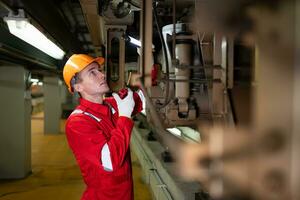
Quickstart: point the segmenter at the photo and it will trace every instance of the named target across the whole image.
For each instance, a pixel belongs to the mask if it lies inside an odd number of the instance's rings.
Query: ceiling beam
[[[80,2],[84,16],[85,19],[90,33],[93,45],[97,47],[102,46],[100,45],[104,43],[103,40],[103,36],[102,38],[103,33],[100,31],[103,31],[100,26],[101,26],[101,19],[99,15],[98,14],[98,1],[96,0],[80,0]]]

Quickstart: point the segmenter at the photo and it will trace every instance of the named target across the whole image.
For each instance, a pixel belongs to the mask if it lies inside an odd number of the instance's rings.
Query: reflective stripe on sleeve
[[[103,166],[105,171],[113,171],[112,163],[110,155],[109,147],[108,146],[106,142],[102,148],[101,152],[101,156],[102,166]]]
[[[101,120],[101,119],[97,117],[90,113],[86,112],[83,111],[79,109],[75,109],[71,114],[71,115],[76,114],[83,114],[89,116],[98,122],[102,121]]]

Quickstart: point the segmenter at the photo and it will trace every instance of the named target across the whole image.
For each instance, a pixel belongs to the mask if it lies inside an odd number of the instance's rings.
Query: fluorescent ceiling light
[[[130,36],[128,36],[130,40],[129,39],[130,42],[138,47],[141,47],[141,41],[138,40]],[[152,49],[156,48],[155,47],[152,43]]]
[[[141,47],[141,41],[138,40],[130,36],[129,35],[130,41],[131,43],[139,47]]]
[[[30,81],[34,83],[35,83],[39,82],[39,79],[30,78],[32,79]]]
[[[31,24],[27,18],[18,16],[13,16],[10,14],[9,16],[4,18],[8,26],[10,33],[30,44],[35,47],[44,52],[50,56],[56,59],[62,59],[65,54],[65,52],[50,40],[42,33],[35,27]],[[22,13],[19,15],[24,15],[24,11],[20,10],[18,11]]]

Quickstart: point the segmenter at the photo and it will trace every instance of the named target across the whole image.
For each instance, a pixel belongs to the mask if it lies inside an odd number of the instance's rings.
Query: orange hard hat
[[[73,93],[71,85],[71,81],[75,74],[81,71],[85,68],[90,64],[94,62],[99,63],[97,64],[101,65],[104,63],[104,59],[105,58],[101,57],[94,58],[88,55],[84,54],[73,54],[68,60],[65,65],[63,71],[63,77],[65,82],[68,87],[68,90],[72,93]]]

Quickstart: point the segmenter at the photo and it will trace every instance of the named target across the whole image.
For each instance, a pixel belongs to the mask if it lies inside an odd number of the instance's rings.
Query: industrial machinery
[[[281,109],[269,109],[267,102],[271,98],[282,99],[273,103],[278,106],[290,100],[268,92],[273,81],[287,81],[277,77],[282,71],[278,63],[293,66],[291,58],[287,55],[293,53],[294,44],[283,38],[292,33],[291,24],[275,29],[276,19],[285,20],[291,19],[293,15],[287,11],[294,4],[290,1],[281,2],[234,0],[226,2],[228,6],[224,8],[222,1],[154,1],[122,0],[106,1],[98,1],[101,30],[101,40],[105,47],[107,75],[111,87],[116,90],[125,86],[130,72],[137,72],[141,74],[147,103],[145,115],[138,116],[132,139],[133,149],[139,158],[145,173],[145,180],[151,187],[154,199],[291,199],[293,193],[288,186],[294,175],[300,177],[296,171],[290,171],[293,167],[283,167],[280,162],[290,163],[292,154],[296,149],[294,145],[283,142],[295,137],[291,130],[292,125],[280,123],[280,115]],[[88,2],[82,0],[83,13],[88,13]],[[281,48],[290,49],[290,52],[283,55],[279,53]],[[92,19],[86,18],[92,33]],[[267,66],[274,76],[267,76]],[[275,45],[269,38],[280,41]],[[136,38],[139,44],[128,38]],[[294,94],[290,89],[286,96]],[[276,120],[271,113],[276,114]],[[278,188],[282,192],[275,192]],[[288,30],[286,34],[281,31]],[[275,120],[270,122],[270,117]]]

